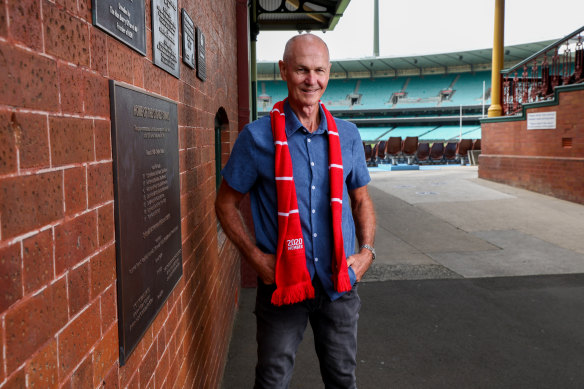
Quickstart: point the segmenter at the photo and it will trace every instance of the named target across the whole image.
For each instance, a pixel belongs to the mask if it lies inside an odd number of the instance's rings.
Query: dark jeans
[[[361,304],[356,285],[348,292],[332,303],[315,275],[313,282],[315,289],[315,299],[307,300],[300,303],[278,307],[271,304],[271,297],[276,285],[264,285],[260,280],[258,286],[255,311],[257,323],[258,360],[256,371],[255,389],[288,388],[292,375],[296,353],[309,319],[314,333],[315,349],[319,360],[321,374],[326,389],[356,389],[355,373],[357,345],[357,323]]]

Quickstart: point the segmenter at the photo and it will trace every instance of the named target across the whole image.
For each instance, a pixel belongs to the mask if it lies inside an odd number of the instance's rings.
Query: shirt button
[[[313,184],[311,188],[312,188],[313,191],[316,187],[314,185]]]
[[[317,258],[315,258],[315,262],[318,262],[319,259]]]
[[[314,162],[311,162],[310,165],[313,166],[315,165]]]
[[[313,237],[317,237],[317,233],[315,233],[314,232]]]
[[[311,141],[310,137],[308,140],[307,138],[307,142],[310,143]]]
[[[314,214],[316,212],[315,209],[312,209],[312,213]]]

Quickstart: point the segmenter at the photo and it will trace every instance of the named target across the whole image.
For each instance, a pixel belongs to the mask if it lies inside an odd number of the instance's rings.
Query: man
[[[319,102],[327,86],[331,66],[327,45],[319,38],[308,33],[291,38],[286,45],[283,58],[279,63],[281,77],[288,85],[288,99],[276,104],[270,115],[247,125],[238,137],[230,158],[222,173],[224,179],[218,193],[216,204],[217,215],[227,235],[259,275],[256,305],[258,355],[255,388],[287,388],[291,379],[296,351],[309,319],[313,330],[322,378],[327,388],[355,388],[357,322],[360,303],[356,285],[374,260],[375,213],[366,186],[370,180],[358,131],[353,124],[333,118]],[[249,191],[255,231],[255,242],[245,228],[239,209],[240,200]],[[355,234],[360,244],[360,251],[354,255]]]

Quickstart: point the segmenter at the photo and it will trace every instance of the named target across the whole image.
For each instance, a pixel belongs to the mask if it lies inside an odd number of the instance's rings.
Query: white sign
[[[553,129],[556,129],[556,111],[551,112],[527,113],[527,130]]]

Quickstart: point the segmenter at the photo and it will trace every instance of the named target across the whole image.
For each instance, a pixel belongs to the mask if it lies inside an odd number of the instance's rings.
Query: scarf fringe
[[[335,289],[339,293],[351,291],[352,287],[348,273],[349,272],[339,272],[338,274],[334,274],[334,272],[332,276]]]
[[[300,302],[307,299],[314,299],[315,295],[315,291],[310,280],[304,282],[295,284],[290,286],[280,286],[273,292],[271,301],[273,305],[280,306],[287,304],[292,304]]]

